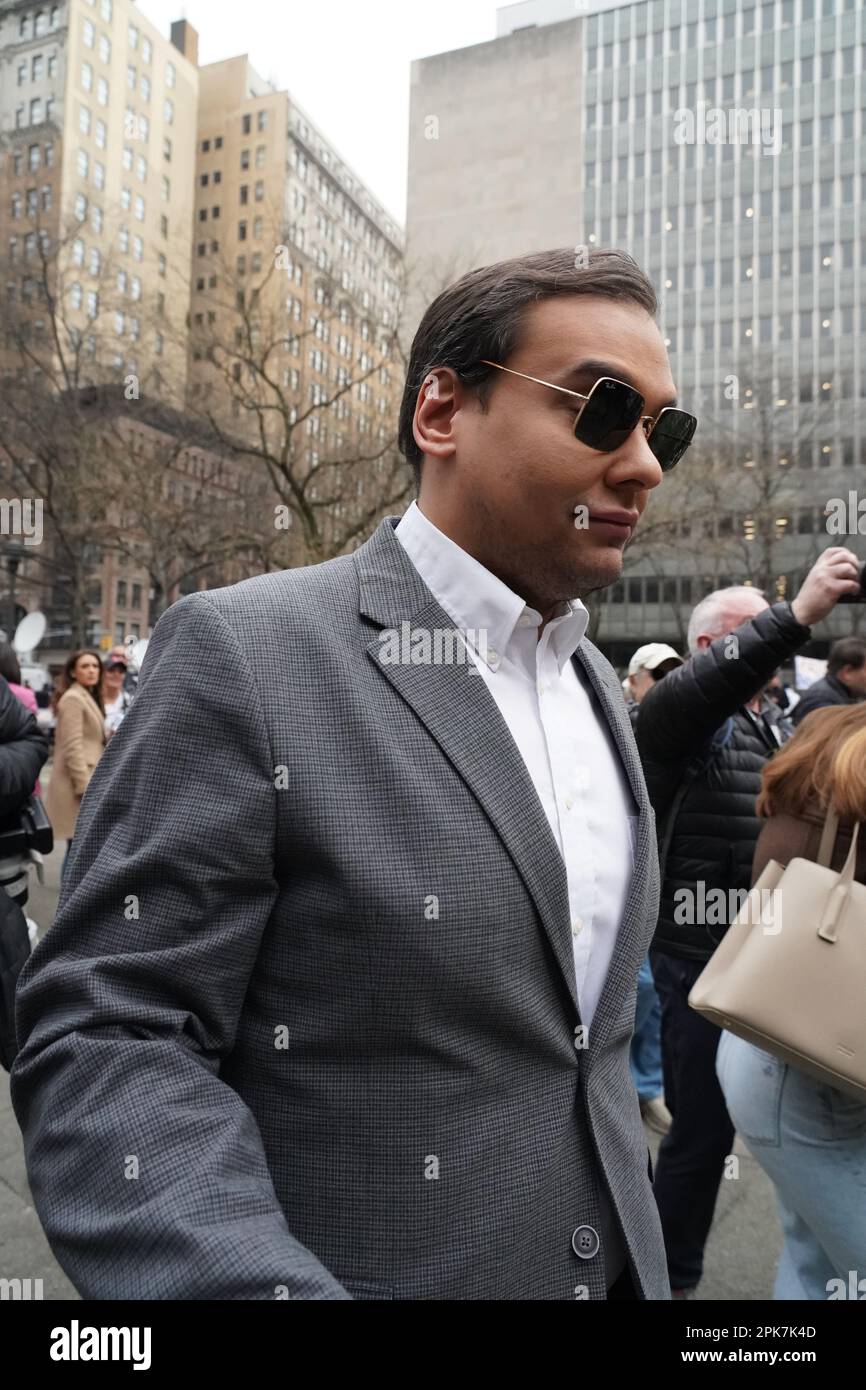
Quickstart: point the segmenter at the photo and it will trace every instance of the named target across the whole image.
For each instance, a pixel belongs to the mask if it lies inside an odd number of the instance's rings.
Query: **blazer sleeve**
[[[5,680],[0,679],[0,817],[11,815],[28,799],[49,751],[48,737],[39,729],[36,719],[14,695]]]
[[[273,757],[255,682],[230,626],[206,594],[181,598],[159,621],[149,647],[136,700],[97,766],[76,826],[76,845],[55,921],[21,973],[16,1014],[19,1051],[11,1076],[13,1104],[24,1135],[27,1169],[37,1212],[58,1260],[85,1299],[275,1299],[284,1285],[292,1299],[349,1299],[349,1294],[290,1232],[274,1190],[258,1125],[238,1093],[219,1078],[220,1063],[231,1053],[244,998],[278,889],[274,861],[276,812]]]

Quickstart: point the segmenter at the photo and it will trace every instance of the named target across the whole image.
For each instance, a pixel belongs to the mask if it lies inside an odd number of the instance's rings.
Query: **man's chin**
[[[623,566],[622,550],[614,545],[598,550],[591,554],[581,556],[581,560],[574,568],[574,577],[577,587],[574,591],[574,596],[578,597],[607,588],[614,584],[621,578]]]

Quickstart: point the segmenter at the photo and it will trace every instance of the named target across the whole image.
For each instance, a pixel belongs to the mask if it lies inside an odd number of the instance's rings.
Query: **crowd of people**
[[[126,648],[119,646],[112,649],[105,661],[94,648],[74,651],[63,666],[50,702],[55,718],[51,775],[44,796],[44,805],[56,840],[66,840],[66,858],[72,846],[78,809],[103,750],[129,710],[134,694],[133,677]],[[6,821],[15,816],[31,796],[43,797],[39,777],[12,779],[11,770],[23,765],[20,752],[22,744],[39,756],[38,773],[52,751],[47,736],[24,719],[6,697],[7,692],[36,719],[39,707],[33,690],[22,682],[20,663],[11,643],[0,643],[0,671],[5,727],[0,745],[0,770],[7,769],[7,788],[0,801],[0,816]],[[28,901],[29,869],[34,866],[41,877],[42,855],[31,848],[3,854],[3,839],[0,833],[0,885],[22,909]],[[31,940],[35,940],[36,924],[29,921]],[[21,837],[16,831],[16,847]]]
[[[856,823],[866,820],[866,640],[842,638],[831,647],[826,674],[798,697],[779,672],[799,641],[793,624],[787,632],[756,588],[718,590],[695,607],[688,629],[688,660],[664,643],[648,643],[632,655],[623,689],[658,820],[662,877],[660,918],[650,955],[640,970],[631,1060],[633,1077],[645,1120],[663,1135],[654,1179],[674,1297],[693,1297],[703,1272],[704,1250],[735,1129],[775,1184],[784,1239],[775,1296],[784,1299],[826,1299],[828,1282],[866,1264],[866,1102],[816,1080],[749,1042],[719,1029],[689,1006],[688,994],[716,947],[725,928],[699,921],[678,922],[673,906],[677,893],[709,887],[738,891],[756,882],[771,858],[784,865],[797,856],[815,861],[828,806],[843,812],[831,867],[842,869]],[[866,837],[858,843],[855,878],[866,884]]]

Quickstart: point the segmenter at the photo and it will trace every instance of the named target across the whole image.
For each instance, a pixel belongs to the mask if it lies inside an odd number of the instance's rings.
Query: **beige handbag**
[[[771,859],[689,994],[689,1005],[712,1022],[824,1082],[866,1101],[866,886],[854,881],[859,825],[855,826],[846,863],[839,874],[830,868],[839,819],[831,807],[827,814],[816,862],[794,857],[785,868]]]

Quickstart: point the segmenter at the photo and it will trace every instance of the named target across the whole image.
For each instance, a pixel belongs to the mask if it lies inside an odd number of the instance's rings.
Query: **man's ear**
[[[463,389],[453,369],[442,367],[431,371],[425,379],[418,394],[413,423],[413,432],[416,443],[425,455],[444,460],[452,458],[456,450],[456,442],[453,430],[453,419],[460,406]]]

